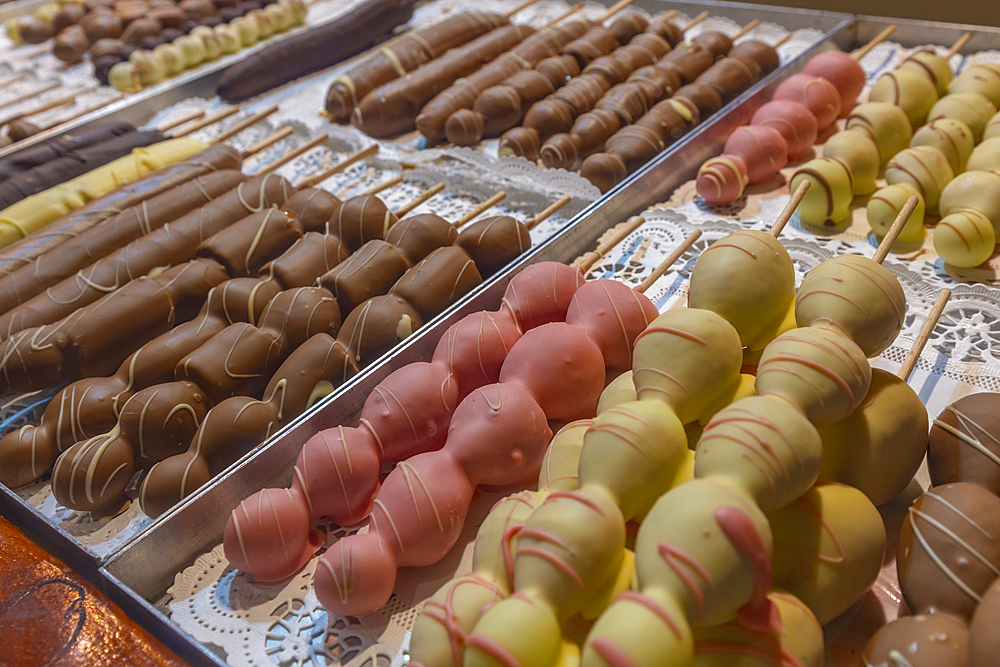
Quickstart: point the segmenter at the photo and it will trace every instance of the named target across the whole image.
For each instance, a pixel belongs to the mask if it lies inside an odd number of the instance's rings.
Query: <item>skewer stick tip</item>
[[[278,105],[274,104],[269,107],[254,114],[238,122],[213,139],[212,143],[219,144],[224,142],[265,118],[278,111]]]
[[[634,0],[620,0],[609,8],[596,22],[597,24],[601,24],[626,7],[634,2]]]
[[[269,136],[257,143],[249,147],[243,154],[244,161],[252,157],[292,134],[294,129],[289,126],[284,126]]]
[[[379,144],[371,144],[363,149],[354,153],[331,167],[314,175],[309,177],[303,181],[300,187],[313,187],[321,183],[332,176],[343,171],[352,165],[368,156],[378,152],[379,148]]]
[[[600,243],[592,253],[585,254],[583,259],[579,265],[580,270],[586,275],[592,267],[616,246],[645,222],[644,218],[638,216],[628,221],[618,229],[606,240]]]
[[[676,263],[699,238],[702,234],[702,230],[696,229],[689,235],[655,268],[653,272],[642,281],[638,288],[639,293],[645,293],[672,265]]]
[[[865,45],[853,53],[852,56],[855,60],[860,61],[876,46],[883,41],[895,31],[897,26],[893,24],[887,27],[883,30]]]
[[[505,13],[505,18],[511,18],[515,14],[535,4],[541,0],[527,0],[510,11],[506,15]]]
[[[200,109],[183,115],[176,119],[164,123],[156,128],[160,133],[165,133],[183,124],[197,120],[204,117],[206,112],[202,109]]]
[[[918,204],[919,200],[917,196],[911,196],[906,202],[890,228],[878,247],[872,259],[877,263],[881,265],[890,252],[893,245]]]
[[[561,15],[544,25],[542,29],[548,29],[562,22],[562,21],[579,12],[584,8],[584,2],[579,2]]]
[[[959,52],[968,42],[973,36],[971,32],[967,31],[960,36],[947,52],[944,58],[948,60]]]
[[[403,176],[399,175],[391,179],[369,189],[362,193],[362,195],[374,195],[396,186],[403,182]]]
[[[923,350],[930,338],[952,294],[951,289],[942,289],[922,326],[916,340],[907,355],[897,374],[897,376],[905,382],[913,372]]]
[[[239,106],[233,106],[228,108],[207,116],[180,131],[173,134],[172,137],[174,138],[186,136],[200,130],[237,113],[239,110]]]
[[[785,34],[785,35],[772,45],[772,49],[777,49],[783,45],[791,39],[793,33],[789,32]]]
[[[811,185],[810,180],[804,180],[792,195],[789,201],[773,224],[769,232],[773,237],[777,238],[795,211]]]
[[[571,196],[565,195],[543,210],[525,225],[526,229],[530,231],[539,224],[557,211],[571,201]]]
[[[709,17],[710,14],[707,10],[702,12],[693,19],[683,28],[682,27],[682,32],[686,32],[693,27],[699,24]]]
[[[460,227],[469,222],[482,213],[501,201],[506,197],[506,193],[502,191],[495,194],[471,210],[454,223],[454,226]]]
[[[756,28],[760,23],[760,19],[754,19],[747,24],[731,38],[734,41],[742,37],[750,32]]]
[[[258,171],[254,175],[271,173],[280,167],[326,141],[329,137],[328,133],[324,133],[295,148]]]
[[[429,199],[445,189],[445,183],[439,182],[419,195],[414,200],[393,212],[399,220]]]

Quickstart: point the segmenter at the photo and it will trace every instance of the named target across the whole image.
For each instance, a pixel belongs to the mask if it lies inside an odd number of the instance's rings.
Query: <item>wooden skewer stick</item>
[[[790,200],[772,226],[769,233],[774,237],[777,238],[795,211],[811,185],[810,180],[803,180],[792,195]]]
[[[61,83],[57,81],[47,83],[39,89],[21,95],[6,101],[0,102],[0,108],[4,108],[15,105],[52,90],[59,87]]]
[[[389,180],[371,188],[361,194],[365,195],[375,195],[383,191],[396,186],[403,182],[403,176],[399,175]]]
[[[945,55],[943,59],[948,60],[959,52],[972,37],[972,33],[967,31],[961,35],[958,39],[950,48]]]
[[[609,8],[601,17],[597,19],[596,24],[600,24],[607,20],[614,15],[632,3],[635,0],[620,0]]]
[[[527,0],[510,11],[506,15],[505,13],[505,18],[509,19],[515,14],[535,4],[541,0]]]
[[[691,28],[697,25],[705,20],[709,17],[710,13],[706,10],[701,13],[697,16],[689,23],[683,29],[682,27],[682,32],[687,32]]]
[[[87,93],[97,89],[97,85],[93,85],[84,87],[67,94],[54,98],[43,103],[38,106],[18,113],[0,122],[4,123],[38,114],[51,109],[68,104],[74,103],[79,95]]]
[[[919,198],[915,196],[911,196],[907,201],[878,247],[872,259],[877,263],[881,265],[888,255],[893,245],[919,202]]]
[[[124,95],[117,94],[96,104],[54,121],[40,128],[43,132],[55,127],[84,116],[110,105],[123,99]]]
[[[528,232],[557,211],[571,201],[571,196],[565,195],[539,213],[530,221],[525,226]]]
[[[747,34],[751,31],[755,29],[760,23],[760,19],[754,19],[741,29],[741,30],[731,37],[731,40],[734,41]]]
[[[776,49],[784,44],[790,40],[792,36],[792,32],[788,32],[780,39],[772,45],[772,49]]]
[[[379,150],[379,144],[373,144],[348,157],[344,160],[329,168],[304,180],[299,187],[313,187],[321,183],[334,175],[343,171],[355,163],[371,155],[376,154]]]
[[[157,131],[165,134],[167,132],[189,122],[197,120],[205,116],[205,110],[196,110],[171,121],[169,121],[157,127]]]
[[[564,13],[555,19],[546,24],[542,29],[544,30],[556,25],[566,19],[582,10],[584,6],[584,2],[579,2]]]
[[[865,45],[853,53],[852,56],[855,60],[859,61],[865,57],[873,48],[883,41],[896,30],[896,25],[890,25],[882,31],[874,38]]]
[[[370,178],[377,170],[372,167],[367,170],[364,174],[350,180],[344,185],[334,194],[339,199],[344,199],[351,190],[359,184]]]
[[[234,106],[205,117],[201,120],[196,122],[180,131],[173,134],[173,138],[186,136],[192,133],[200,130],[208,126],[235,114],[239,111],[239,106]]]
[[[9,85],[12,85],[21,81],[25,78],[25,74],[18,74],[8,78],[0,82],[0,87],[5,87]]]
[[[287,163],[326,141],[330,135],[324,133],[299,146],[266,166],[257,173],[264,174],[272,172]]]
[[[677,262],[700,237],[703,231],[696,229],[682,241],[680,245],[672,252],[656,267],[652,273],[643,280],[638,289],[639,293],[645,293],[671,266]]]
[[[287,137],[293,133],[293,128],[289,126],[284,126],[269,136],[257,143],[249,147],[243,154],[243,158],[247,159],[257,154],[273,145],[279,141]]]
[[[624,226],[613,234],[611,238],[602,243],[591,253],[584,255],[582,260],[578,266],[582,273],[586,275],[592,267],[617,245],[644,223],[645,219],[641,217],[635,217]]]
[[[212,143],[217,144],[222,143],[235,136],[244,130],[276,112],[279,106],[275,104],[238,122],[230,128],[213,139]]]
[[[429,199],[445,189],[445,183],[439,182],[415,198],[414,200],[394,211],[395,215],[400,219]]]
[[[930,338],[952,294],[951,289],[942,289],[920,330],[917,338],[907,355],[897,374],[903,381],[907,381],[917,364],[923,350]]]
[[[461,227],[488,209],[501,201],[506,197],[506,193],[502,191],[492,196],[488,199],[475,207],[466,214],[457,220],[454,224],[455,227]]]

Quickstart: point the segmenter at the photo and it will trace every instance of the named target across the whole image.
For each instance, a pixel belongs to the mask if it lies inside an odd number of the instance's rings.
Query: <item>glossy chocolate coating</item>
[[[691,40],[692,44],[696,44],[704,47],[711,51],[716,58],[725,56],[733,47],[733,42],[729,37],[717,31],[706,31],[695,37]]]
[[[422,325],[423,321],[418,311],[404,299],[394,294],[389,294],[370,299],[349,314],[345,319],[337,339],[349,352],[352,358],[359,366],[363,366],[375,360],[399,341],[406,338]]]
[[[231,277],[245,277],[256,276],[263,266],[281,254],[301,237],[301,230],[293,217],[273,208],[253,214],[217,233],[200,244],[196,252],[198,256],[211,258],[224,266]]]
[[[575,140],[577,154],[582,158],[592,153],[602,150],[606,141],[622,127],[623,122],[620,115],[609,109],[599,108],[578,117],[569,133]]]
[[[584,160],[580,170],[580,175],[589,180],[604,193],[608,191],[628,175],[627,167],[619,156],[609,153],[595,153]]]
[[[535,70],[544,75],[555,85],[559,86],[563,85],[569,80],[581,73],[580,67],[576,59],[568,55],[563,55],[544,59],[536,65]]]
[[[629,13],[615,18],[608,27],[608,28],[615,36],[619,44],[626,44],[644,30],[646,30],[649,24],[645,18],[638,14],[633,13]]]
[[[612,111],[620,117],[623,125],[628,125],[633,123],[648,110],[646,96],[638,84],[626,83],[614,87],[605,94],[595,105],[595,109],[606,109]]]
[[[459,236],[458,230],[449,222],[434,214],[420,214],[406,217],[391,228],[385,239],[388,243],[394,246],[412,266],[429,255],[434,250],[454,243]]]
[[[699,84],[712,87],[719,93],[723,103],[727,103],[751,87],[761,77],[761,68],[753,61],[747,61],[730,58],[726,58],[712,66],[697,78]]]
[[[89,46],[90,42],[83,28],[79,25],[71,25],[58,34],[55,38],[53,44],[53,54],[60,60],[66,63],[73,64],[77,63],[81,61]]]
[[[936,667],[946,665],[963,666],[967,664],[970,632],[962,620],[945,613],[935,613],[902,617],[881,628],[869,641],[864,650],[864,664],[892,666],[905,664],[911,667]]]
[[[15,119],[6,124],[6,136],[10,138],[13,142],[19,142],[40,132],[43,130],[37,125],[24,119]]]
[[[110,57],[114,57],[120,60],[124,59],[126,46],[121,40],[114,38],[102,38],[91,45],[89,52],[91,57],[95,62],[101,58]]]
[[[339,237],[344,245],[353,251],[372,240],[384,238],[390,227],[398,221],[395,214],[390,211],[380,199],[372,195],[363,195],[345,200],[340,208],[335,220],[331,221],[330,233]]]
[[[1000,408],[1000,394],[990,393],[977,393],[962,398],[943,410],[933,423],[930,434],[927,460],[932,484],[938,485],[956,482],[967,482],[979,485],[1000,496]]]
[[[89,13],[78,23],[84,30],[88,39],[92,42],[107,38],[116,39],[120,37],[124,29],[124,24],[120,18],[114,13],[107,11],[96,10]]]
[[[151,36],[156,36],[160,34],[162,27],[156,19],[148,18],[141,18],[129,23],[121,35],[122,40],[125,44],[138,45],[145,38]]]
[[[569,133],[559,133],[549,138],[540,150],[540,159],[547,168],[571,169],[579,157],[577,140]]]
[[[52,22],[53,30],[57,34],[67,27],[79,23],[82,18],[87,14],[87,10],[81,5],[75,4],[68,4],[62,6]]]
[[[332,294],[340,306],[341,312],[350,313],[362,303],[378,295],[387,293],[393,284],[410,268],[411,264],[395,245],[382,240],[372,240],[320,279],[320,284]]]
[[[728,53],[728,57],[739,59],[744,61],[751,60],[757,64],[765,75],[770,73],[777,69],[780,65],[780,59],[775,49],[766,43],[755,40],[747,40],[733,46]]]
[[[265,265],[260,272],[261,278],[271,278],[286,287],[303,287],[315,284],[317,276],[325,274],[347,259],[349,253],[336,236],[323,234],[316,232],[308,232],[279,257]]]
[[[480,275],[484,277],[492,276],[531,246],[530,233],[524,224],[510,216],[496,216],[481,219],[465,227],[454,242],[455,246],[463,249],[474,261]]]
[[[703,83],[700,81],[683,86],[674,93],[674,98],[683,98],[691,101],[697,109],[698,113],[701,118],[707,118],[713,114],[721,108],[723,104],[723,98],[715,87]]]
[[[656,19],[652,20],[646,30],[646,32],[657,35],[664,39],[670,44],[671,48],[675,47],[683,41],[683,31],[669,20],[669,18],[663,16]]]
[[[18,28],[21,39],[27,44],[41,44],[52,38],[55,33],[51,24],[32,18],[27,18],[19,22]]]
[[[586,66],[583,72],[603,77],[609,86],[613,86],[623,82],[634,68],[627,67],[625,63],[618,57],[619,48],[614,53],[597,58]]]
[[[538,141],[546,139],[559,132],[568,132],[578,114],[572,105],[561,99],[548,98],[531,107],[525,115],[523,129],[533,130]],[[533,154],[530,150],[531,143],[521,143],[522,155],[534,160],[537,156],[537,146]],[[505,139],[514,136],[519,142],[523,142],[524,137],[512,133],[521,128],[515,128],[504,135]]]
[[[634,71],[626,81],[637,84],[642,89],[650,104],[654,104],[670,96],[682,86],[681,79],[674,71],[653,65],[640,68]]]
[[[338,217],[343,204],[337,197],[325,190],[318,188],[305,188],[299,190],[284,203],[282,210],[292,214],[303,232],[317,232],[325,234],[331,233],[331,225]]]
[[[510,130],[501,137],[498,151],[500,156],[511,155],[523,157],[529,160],[534,160],[538,158],[540,147],[540,135],[538,131],[528,127],[518,127]]]
[[[606,151],[619,157],[625,165],[626,169],[629,173],[634,172],[665,148],[665,143],[656,130],[642,125],[632,125],[624,128],[606,142]]]
[[[508,78],[504,84],[514,90],[521,99],[521,112],[525,113],[531,105],[555,91],[556,87],[550,78],[538,70],[523,70]],[[487,132],[491,132],[488,127]]]
[[[658,62],[658,66],[674,71],[684,84],[690,83],[715,63],[716,57],[710,50],[697,44],[690,45],[673,50]]]
[[[433,317],[473,289],[483,281],[474,261],[465,250],[455,244],[436,249],[425,258],[408,270],[392,288],[392,293],[404,299],[417,310],[425,320]]]
[[[996,620],[1000,614],[1000,578],[988,588],[976,610],[969,625],[969,644],[968,667],[988,667],[994,664],[1000,652],[1000,634],[998,630]]]
[[[997,578],[995,573],[1000,564],[1000,498],[974,484],[960,482],[931,488],[914,502],[901,529],[898,548],[897,566],[901,590],[910,609],[916,613],[945,612],[968,621],[985,589]]]
[[[584,36],[565,45],[561,50],[562,54],[573,56],[581,68],[590,62],[598,57],[609,53],[620,45],[620,43],[614,33],[603,27],[597,26],[589,30]]]

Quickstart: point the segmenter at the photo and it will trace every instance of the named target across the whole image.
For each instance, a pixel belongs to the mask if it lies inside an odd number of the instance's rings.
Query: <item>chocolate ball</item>
[[[980,597],[997,577],[995,573],[1000,566],[1000,498],[981,487],[970,483],[960,482],[934,487],[919,497],[912,505],[899,535],[897,567],[901,591],[910,609],[916,613],[940,612],[953,614],[965,620],[970,618]]]
[[[697,82],[702,85],[709,86],[718,91],[724,103],[729,102],[748,89],[758,80],[761,74],[760,67],[754,62],[750,65],[741,60],[727,58],[712,66],[699,77]]]
[[[945,665],[967,665],[970,631],[960,619],[944,613],[935,613],[902,617],[881,628],[869,641],[864,649],[864,665],[906,665],[910,667],[937,667]]]
[[[77,4],[69,4],[63,6],[56,15],[53,21],[53,29],[57,34],[65,28],[78,23],[87,14],[87,10],[81,5]]]
[[[544,165],[549,168],[556,168],[569,169],[574,165],[578,158],[577,142],[571,134],[561,133],[553,136],[540,148],[540,157]]]
[[[124,57],[111,55],[93,60],[95,77],[101,85],[110,85],[109,80],[109,72],[117,63],[125,61]]]
[[[148,14],[149,17],[158,21],[163,28],[171,27],[178,28],[184,23],[185,17],[183,12],[176,6],[167,7],[150,10]]]
[[[42,131],[42,128],[24,119],[17,119],[8,123],[5,128],[7,136],[15,143],[32,136]]]
[[[124,24],[118,16],[104,8],[91,10],[79,23],[84,30],[87,37],[92,43],[104,39],[117,39],[123,34]]]
[[[121,36],[122,41],[126,44],[131,45],[139,45],[143,38],[151,36],[156,36],[160,35],[162,28],[157,20],[149,18],[143,18],[131,22],[124,31]]]
[[[613,111],[606,109],[596,109],[578,117],[572,127],[569,134],[575,138],[577,157],[585,157],[593,152],[603,151],[605,142],[622,127],[621,117]]]
[[[643,114],[648,110],[646,96],[638,85],[626,83],[616,86],[597,102],[594,109],[607,109],[619,115],[624,125],[632,124]]]
[[[655,130],[642,125],[632,125],[622,129],[606,142],[606,151],[619,157],[625,165],[626,169],[629,173],[636,171],[665,148],[665,143]]]
[[[608,28],[616,38],[619,44],[624,45],[646,29],[649,21],[640,15],[633,13],[628,13],[617,17],[613,20]]]
[[[121,57],[125,48],[124,44],[120,39],[104,38],[92,44],[89,50],[89,54],[92,60],[96,61],[109,56]]]
[[[65,29],[56,36],[53,45],[53,53],[59,60],[71,64],[80,63],[90,44],[84,29],[79,25],[74,25]]]
[[[673,71],[655,66],[647,66],[635,70],[626,81],[638,85],[645,95],[650,105],[670,96],[682,86],[680,77]]]
[[[692,44],[696,44],[704,47],[711,51],[716,58],[724,56],[733,48],[733,42],[728,36],[716,31],[706,31],[691,40]]]
[[[715,55],[708,49],[697,44],[692,44],[686,47],[676,49],[672,51],[659,61],[658,65],[675,72],[685,84],[692,82],[715,63]]]
[[[595,185],[602,193],[606,193],[627,177],[628,173],[625,163],[616,155],[609,153],[596,153],[585,159],[580,170],[580,175]]]
[[[549,98],[538,103],[531,107],[525,115],[523,125],[537,131],[540,139],[544,139],[561,132],[568,132],[571,128],[577,114],[571,104],[563,99]]]
[[[536,65],[535,70],[547,77],[554,85],[561,86],[574,77],[578,76],[581,72],[580,68],[575,58],[567,55],[545,58]]]
[[[484,124],[484,118],[482,114],[470,109],[461,109],[450,116],[446,122],[445,129],[446,138],[458,146],[470,146],[479,142],[483,136]]]
[[[683,32],[674,24],[670,22],[669,18],[662,17],[653,20],[647,28],[646,32],[657,35],[665,40],[670,44],[671,48],[674,48],[683,41]]]
[[[145,2],[132,0],[128,0],[125,2],[115,4],[114,12],[122,21],[126,27],[134,21],[148,16],[149,8]]]
[[[498,150],[499,156],[517,156],[524,157],[529,160],[537,160],[540,148],[540,138],[538,132],[531,128],[525,127],[518,127],[510,130],[501,137]]]
[[[962,398],[944,409],[934,422],[930,432],[927,460],[932,484],[938,485],[956,482],[969,482],[980,486],[1000,496],[1000,466],[995,463],[1000,453],[1000,393],[977,393]]]
[[[18,24],[20,32],[20,37],[23,42],[29,44],[38,44],[43,43],[52,38],[55,33],[51,24],[45,23],[32,18],[22,19]]]
[[[603,77],[607,82],[610,87],[623,82],[634,68],[628,67],[615,55],[606,55],[597,58],[584,68],[584,72]]]
[[[728,53],[728,57],[743,60],[751,59],[758,64],[764,74],[768,74],[776,70],[780,65],[780,59],[775,49],[768,44],[755,40],[748,40],[734,46]]]
[[[182,0],[177,7],[184,13],[185,17],[194,20],[216,15],[217,12],[215,6],[211,0]]]
[[[472,110],[462,110],[453,115],[446,124],[446,136],[458,145],[466,146],[474,144],[485,135],[495,135],[518,124],[522,114],[522,100],[517,91],[509,85],[498,85],[487,89],[481,93],[474,103]],[[469,136],[471,140],[464,142],[455,141],[447,130],[454,117],[461,115],[452,127],[456,136],[463,135]],[[462,115],[462,111],[471,111],[477,119],[468,114]],[[461,126],[468,126],[468,129],[461,129]]]
[[[179,28],[175,27],[165,27],[161,33],[161,35],[167,43],[171,43],[181,36],[185,34],[185,32]]]
[[[89,12],[97,8],[111,8],[116,0],[83,0],[83,7]]]
[[[700,118],[706,118],[710,116],[720,109],[723,105],[722,95],[714,88],[700,82],[683,86],[674,93],[674,98],[682,98],[690,101],[698,111]]]

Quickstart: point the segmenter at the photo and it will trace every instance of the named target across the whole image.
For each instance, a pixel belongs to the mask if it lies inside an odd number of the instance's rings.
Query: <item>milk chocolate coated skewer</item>
[[[208,204],[163,227],[135,240],[22,304],[0,316],[0,330],[5,331],[5,337],[25,329],[55,322],[127,283],[134,277],[144,275],[156,268],[192,259],[200,243],[251,213],[282,204],[292,190],[290,184],[279,176],[255,176]]]
[[[455,14],[429,26],[416,28],[393,40],[336,79],[328,90],[325,108],[334,121],[346,122],[357,105],[368,93],[452,49],[508,23],[507,18],[484,12],[470,11]]]
[[[239,278],[226,281],[209,294],[198,318],[176,328],[145,345],[123,362],[115,374],[107,378],[91,378],[69,385],[53,399],[43,416],[39,426],[22,429],[0,441],[1,481],[10,486],[17,486],[31,481],[51,467],[57,455],[79,441],[105,433],[117,422],[124,403],[137,392],[147,387],[172,381],[178,363],[228,326],[238,322],[257,324],[265,307],[282,289],[312,285],[316,278],[344,258],[344,248],[355,250],[370,239],[381,237],[388,223],[396,220],[375,198],[359,197],[342,204],[326,191],[310,189],[294,194],[283,207],[307,230],[303,238],[277,259],[265,266],[259,279]],[[319,252],[312,251],[319,244]]]
[[[44,231],[34,233],[0,251],[0,291],[7,289],[4,285],[7,275],[60,244],[64,240],[69,239],[101,222],[166,191],[189,181],[194,178],[222,170],[238,170],[241,165],[241,156],[227,145],[208,148],[185,161],[156,170],[142,178],[123,185],[108,194],[93,200],[66,216],[46,226]],[[4,312],[8,307],[2,306],[0,312]]]

